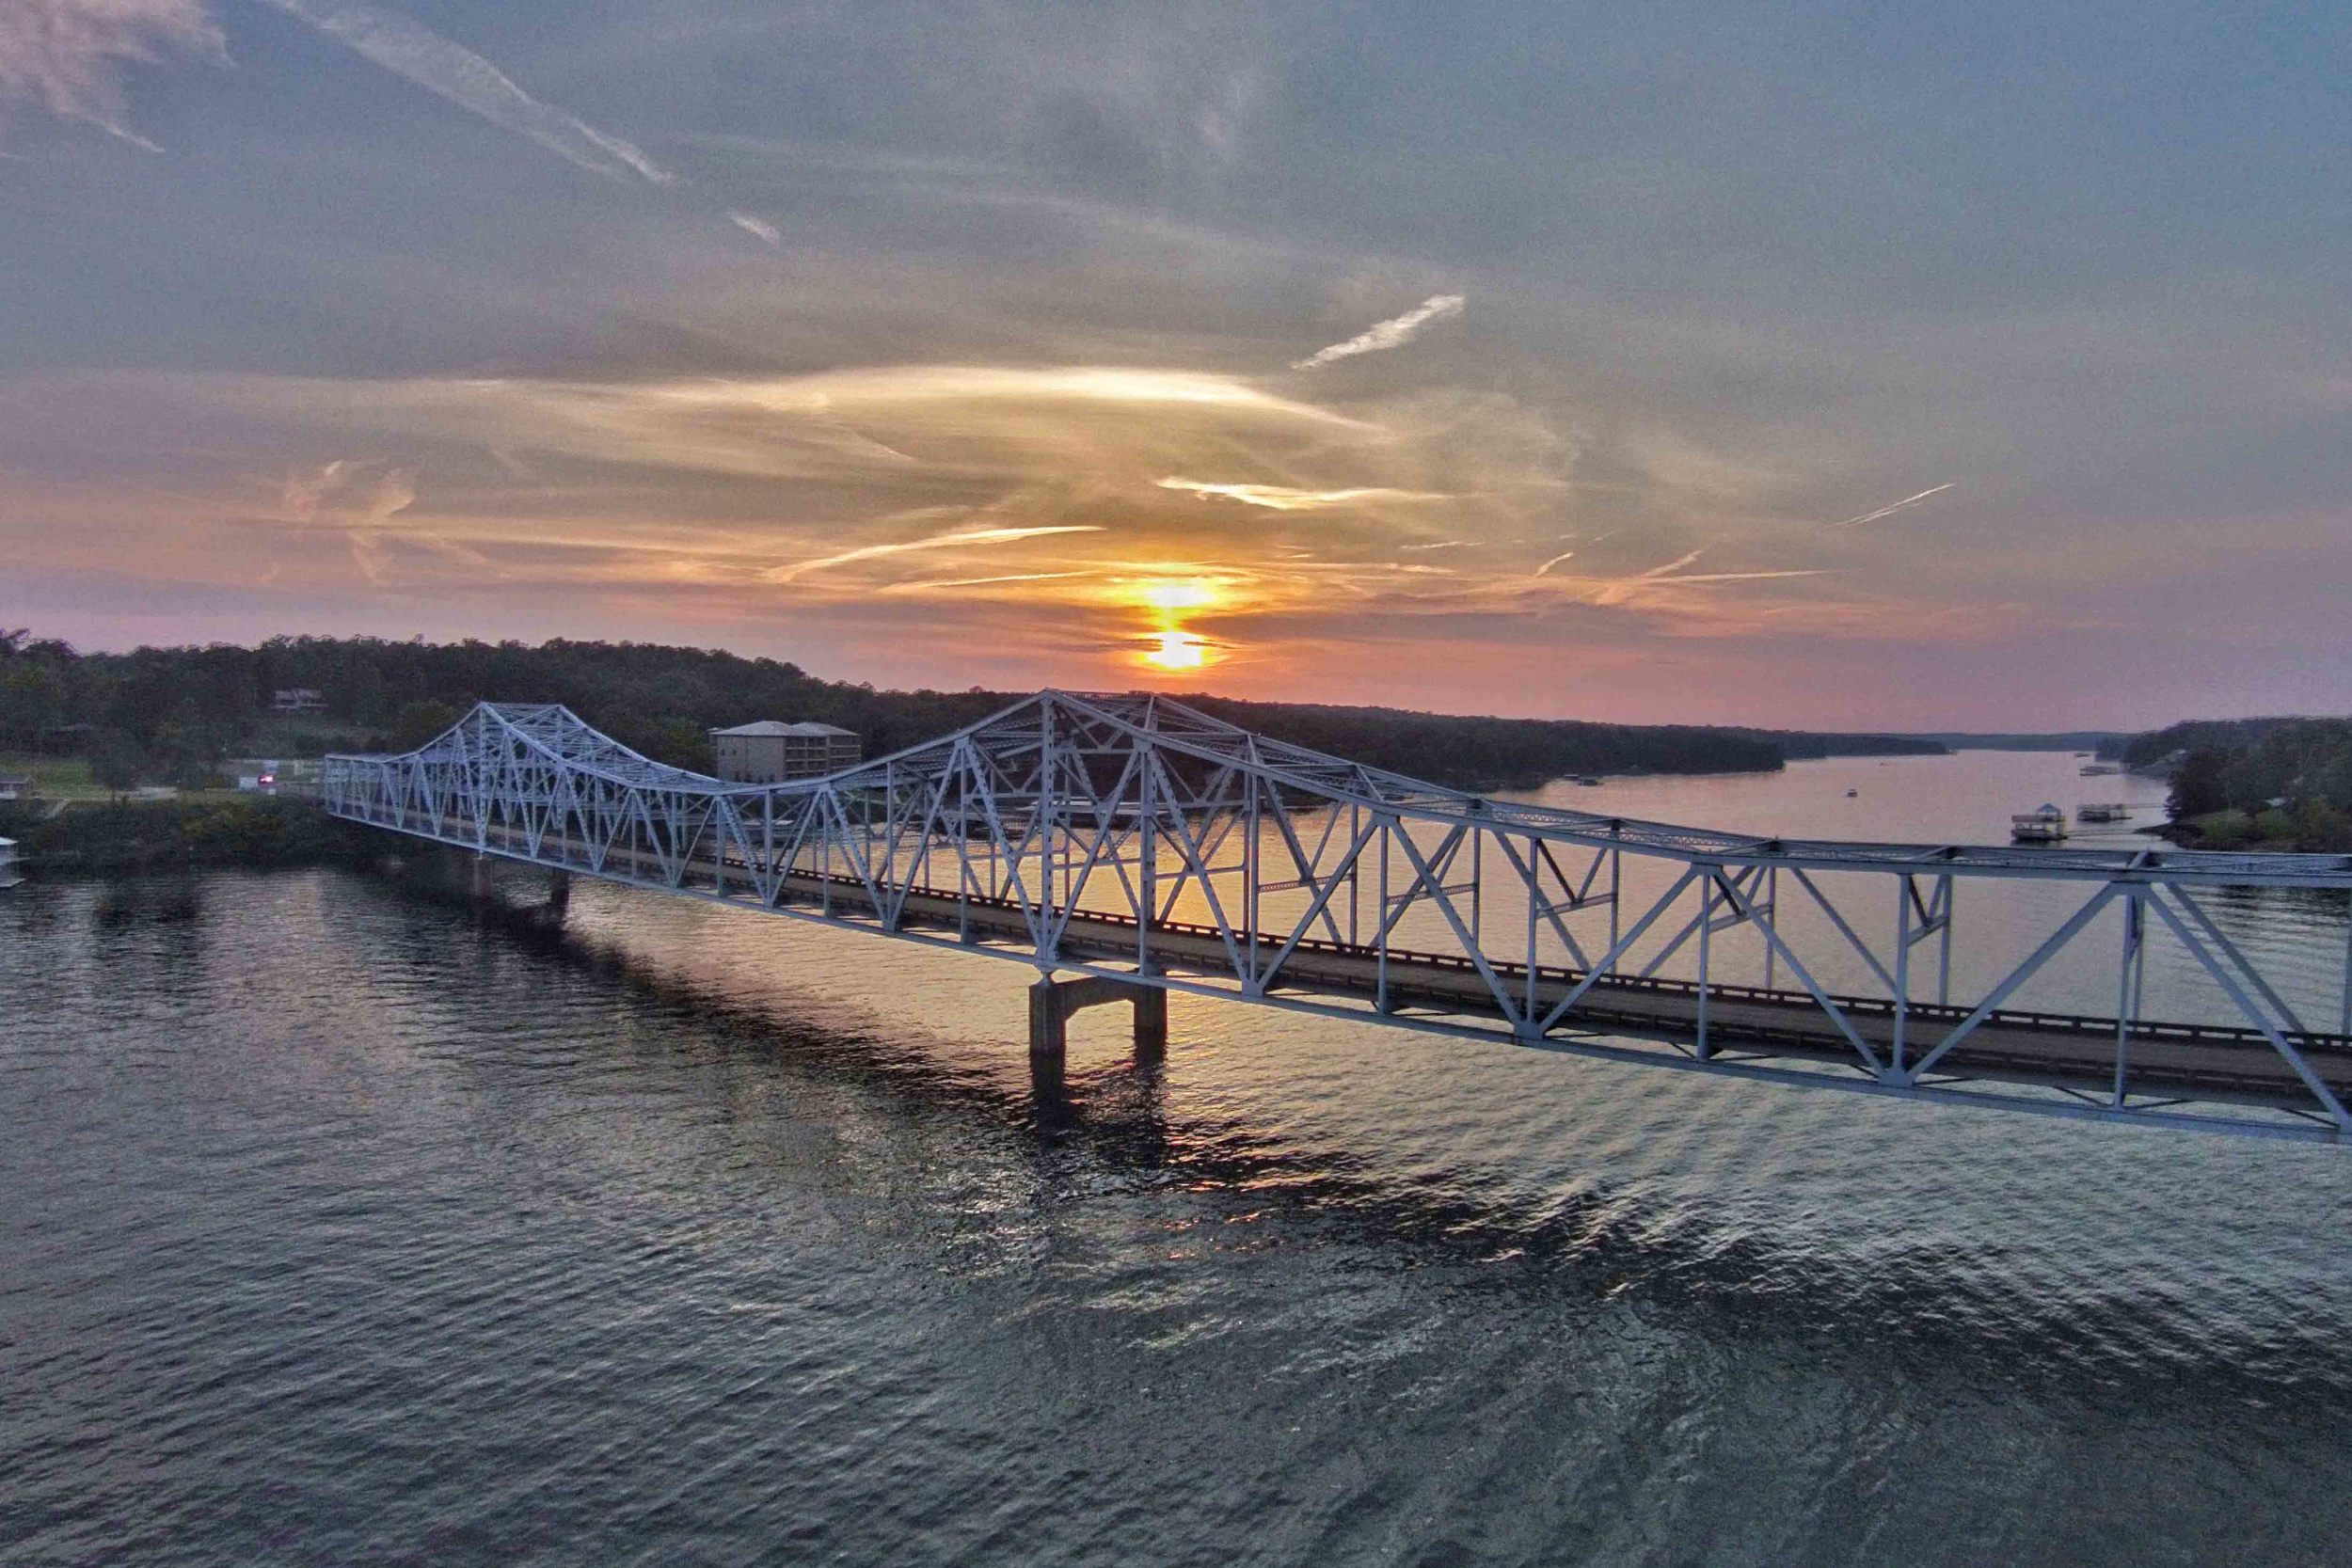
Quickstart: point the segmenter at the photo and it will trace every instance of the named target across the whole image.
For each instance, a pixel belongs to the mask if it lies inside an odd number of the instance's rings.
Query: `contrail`
[[[1547,574],[1554,566],[1573,559],[1576,552],[1571,549],[1558,554],[1541,563],[1531,575],[1539,578]]]
[[[764,580],[780,583],[792,581],[809,573],[872,558],[903,553],[947,548],[966,545],[989,545],[1048,535],[1104,531],[1102,525],[1058,525],[967,530],[951,531],[910,541],[869,546],[765,571]]]
[[[1954,487],[1956,482],[1938,485],[1865,514],[1837,522],[1824,525],[1827,530],[1844,529],[1878,520]]]
[[[1055,571],[959,578],[901,581],[882,586],[877,592],[886,594],[1009,583],[1064,579],[1093,575],[1084,571]]]
[[[739,228],[759,239],[772,247],[781,245],[782,232],[776,225],[741,211],[730,209],[725,215]]]
[[[1634,574],[1632,578],[1625,580],[1634,581],[1648,580],[1672,575],[1697,562],[1703,552],[1698,549],[1693,549],[1676,561]]]
[[[1692,583],[1739,581],[1803,578],[1827,574],[1829,569],[1815,568],[1811,569],[1785,569],[1680,575],[1664,580],[1670,585]]]
[[[1396,348],[1406,342],[1429,321],[1462,313],[1466,298],[1457,294],[1443,294],[1431,297],[1421,305],[1394,318],[1378,323],[1355,338],[1326,347],[1292,365],[1294,371],[1311,371],[1346,357]]]
[[[1622,604],[1645,584],[1670,577],[1699,560],[1703,551],[1693,549],[1677,560],[1624,578],[1600,583],[1581,601],[1604,608]]]
[[[1305,511],[1368,499],[1407,501],[1445,499],[1442,495],[1380,487],[1362,487],[1320,491],[1268,484],[1204,482],[1171,476],[1154,481],[1160,488],[1190,493],[1204,498],[1219,498],[1275,511]]]
[[[378,65],[511,132],[522,135],[589,171],[620,178],[631,173],[661,185],[676,178],[632,143],[598,131],[563,110],[536,101],[489,61],[398,13],[358,0],[262,0],[269,5],[310,25]]]
[[[1611,608],[1624,603],[1646,587],[1671,588],[1687,584],[1714,583],[1803,578],[1823,574],[1822,569],[1788,569],[1678,575],[1681,568],[1697,561],[1700,552],[1693,551],[1677,561],[1630,577],[1605,583],[1583,601],[1599,608]]]

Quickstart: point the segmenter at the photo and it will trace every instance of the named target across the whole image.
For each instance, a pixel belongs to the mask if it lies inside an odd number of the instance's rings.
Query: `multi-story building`
[[[766,783],[818,777],[857,765],[863,758],[862,739],[856,733],[817,721],[787,722],[771,720],[709,730],[715,776],[729,782]]]

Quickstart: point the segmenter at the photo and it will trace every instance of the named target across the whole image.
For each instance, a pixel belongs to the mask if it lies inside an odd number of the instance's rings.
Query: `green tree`
[[[427,699],[407,703],[401,707],[394,723],[393,745],[395,750],[405,751],[420,747],[446,731],[463,717],[463,711],[450,703]]]
[[[2296,836],[2299,849],[2314,852],[2338,852],[2352,845],[2352,818],[2315,795],[2303,800],[2294,813]]]
[[[62,710],[61,685],[56,673],[46,664],[26,658],[12,657],[0,664],[0,734],[39,752],[46,731],[60,721]]]
[[[2185,755],[2172,775],[2167,811],[2172,820],[2179,821],[2220,811],[2231,804],[2223,779],[2230,761],[2229,753],[2214,747],[2201,747]]]
[[[709,744],[705,729],[688,718],[673,717],[661,721],[658,729],[659,740],[651,754],[673,765],[697,770],[707,770],[711,765],[707,754]]]
[[[92,776],[97,783],[119,794],[137,784],[146,770],[147,761],[144,751],[131,736],[121,730],[110,728],[101,732],[92,747],[90,760]]]

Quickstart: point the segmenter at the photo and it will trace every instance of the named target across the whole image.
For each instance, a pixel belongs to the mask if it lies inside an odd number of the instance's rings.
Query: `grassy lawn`
[[[36,793],[49,800],[109,800],[111,792],[92,780],[88,761],[76,757],[47,757],[16,752],[0,752],[0,776],[33,778]]]
[[[94,781],[87,758],[39,756],[23,752],[0,752],[0,777],[32,777],[35,794],[43,800],[77,803],[111,801],[116,793]],[[210,801],[254,798],[250,794],[229,787],[214,789],[181,789],[166,797],[183,801]],[[127,799],[139,799],[138,789],[122,792]]]
[[[2198,829],[2200,845],[2210,847],[2289,847],[2296,841],[2297,830],[2295,818],[2274,809],[2255,815],[2235,808],[2185,819],[2188,825]]]

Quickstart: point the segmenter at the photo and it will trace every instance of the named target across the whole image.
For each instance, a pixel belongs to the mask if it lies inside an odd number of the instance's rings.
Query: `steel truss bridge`
[[[1248,733],[1160,696],[1045,692],[941,738],[825,778],[757,786],[731,784],[649,761],[555,705],[484,705],[415,752],[326,757],[320,795],[332,815],[485,855],[1025,963],[1044,976],[1033,992],[1033,1052],[1058,1053],[1066,1008],[1035,1001],[1060,985],[1073,1006],[1120,994],[1139,998],[1138,1027],[1176,991],[1730,1077],[1936,1101],[2344,1141],[2352,1138],[2352,943],[2326,1029],[2315,1028],[2207,908],[2225,889],[2352,889],[2352,857],[1778,840],[1589,814],[1446,789]],[[2064,898],[2041,943],[1960,999],[1953,997],[1956,890],[1970,898]],[[2142,1016],[2149,943],[2168,938],[2209,982],[2215,1018],[2168,1021]],[[2018,993],[2061,952],[2106,975],[2113,1010],[2089,1015],[2024,1006]]]

